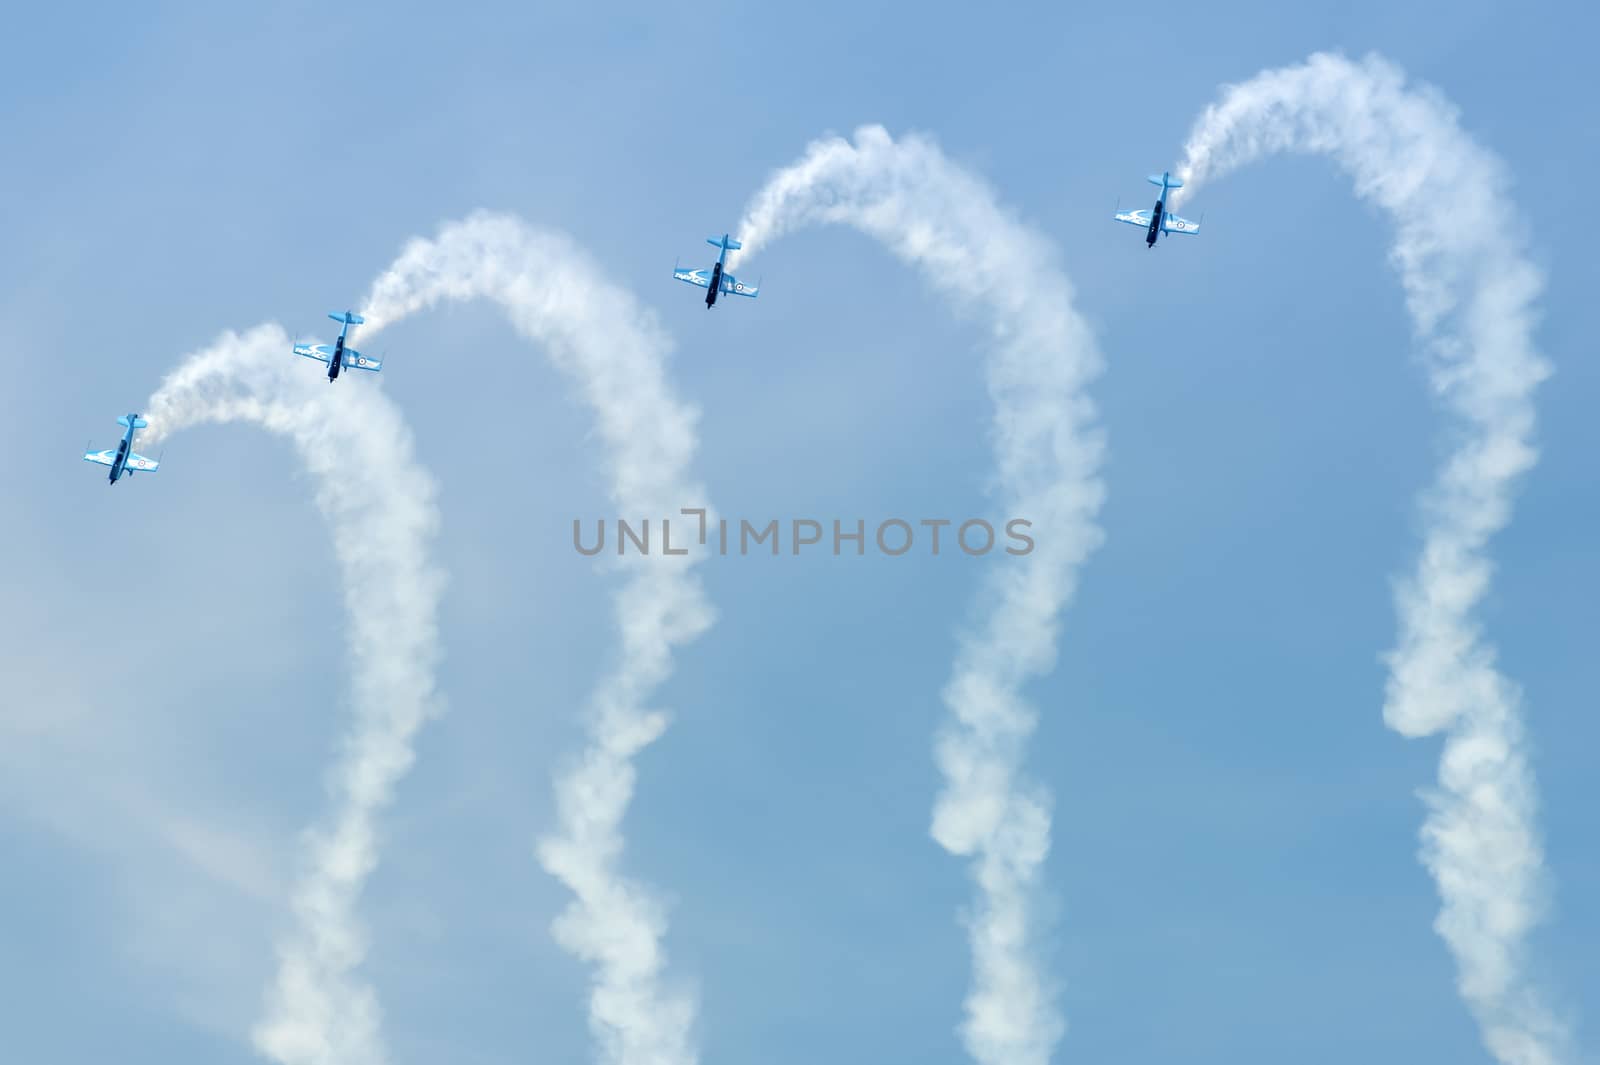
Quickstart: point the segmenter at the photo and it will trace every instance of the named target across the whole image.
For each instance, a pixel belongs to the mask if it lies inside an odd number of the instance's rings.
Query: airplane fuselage
[[[132,433],[131,429],[128,434],[119,442],[117,453],[109,472],[109,483],[114,485],[124,472],[128,455],[130,450],[130,440]]]
[[[138,414],[131,414],[127,416],[128,428],[119,442],[116,453],[108,473],[108,483],[114,486],[125,473],[131,476],[131,472],[127,468],[127,463],[131,450],[132,441],[137,429]]]
[[[720,286],[723,274],[723,263],[719,256],[719,261],[714,264],[705,301],[708,309],[714,306],[720,290]]]
[[[328,379],[330,383],[338,377],[342,367],[345,339],[345,333],[343,329],[336,340],[333,355],[329,362]]]
[[[1153,247],[1157,241],[1161,230],[1164,214],[1164,196],[1156,201],[1152,213],[1146,239],[1147,247]]]

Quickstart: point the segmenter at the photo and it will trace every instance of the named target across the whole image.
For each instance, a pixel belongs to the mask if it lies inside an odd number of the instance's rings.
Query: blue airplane
[[[160,460],[151,460],[132,451],[131,447],[134,436],[138,429],[147,427],[148,421],[136,413],[131,413],[117,418],[119,425],[126,427],[126,431],[116,449],[89,451],[84,454],[84,460],[110,467],[108,482],[113,486],[124,473],[131,477],[135,472],[152,473],[158,471]]]
[[[708,289],[705,302],[708,309],[714,306],[719,294],[726,293],[754,298],[758,295],[759,285],[746,285],[738,281],[733,274],[725,272],[725,259],[728,251],[741,249],[741,243],[725,234],[721,237],[707,237],[707,243],[720,249],[719,258],[710,270],[693,270],[681,269],[675,265],[673,278]]]
[[[328,380],[331,384],[344,368],[354,368],[377,372],[381,370],[382,361],[362,354],[354,349],[346,347],[346,335],[350,326],[364,324],[364,319],[359,315],[347,311],[342,312],[329,312],[328,317],[343,324],[334,346],[294,344],[293,353],[306,357],[316,359],[328,365]]]
[[[1166,211],[1166,200],[1169,191],[1184,187],[1182,182],[1171,177],[1170,172],[1164,172],[1160,175],[1150,175],[1146,180],[1162,189],[1152,210],[1139,210],[1115,213],[1114,218],[1119,221],[1147,228],[1146,241],[1147,247],[1153,248],[1162,232],[1193,234],[1198,232],[1201,223],[1187,220]]]

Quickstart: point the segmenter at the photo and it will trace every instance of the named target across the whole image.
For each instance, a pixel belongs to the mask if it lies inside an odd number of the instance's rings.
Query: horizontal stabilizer
[[[1159,175],[1152,174],[1147,177],[1147,181],[1152,184],[1167,189],[1178,189],[1183,187],[1183,182],[1175,178],[1171,177],[1170,173]]]
[[[345,312],[329,312],[328,317],[335,321],[350,325],[357,325],[365,323],[362,316],[347,311]]]
[[[144,418],[136,414],[120,416],[117,420],[117,424],[126,427],[138,429],[148,427],[148,422]]]
[[[707,237],[707,243],[715,247],[731,250],[738,250],[742,248],[742,243],[724,236],[722,237]]]

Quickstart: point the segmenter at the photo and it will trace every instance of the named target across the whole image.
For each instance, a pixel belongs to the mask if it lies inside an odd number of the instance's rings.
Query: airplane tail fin
[[[707,243],[715,247],[722,248],[728,250],[738,250],[742,248],[741,242],[730,238],[725,234],[721,237],[707,237]]]
[[[1152,174],[1147,177],[1148,182],[1157,186],[1162,187],[1164,191],[1172,189],[1180,189],[1184,186],[1182,181],[1171,176],[1170,172],[1159,175]]]
[[[335,321],[348,325],[359,325],[364,323],[364,318],[359,315],[345,310],[345,312],[329,312],[328,317]]]
[[[124,427],[129,427],[137,429],[146,428],[148,425],[148,421],[138,414],[131,414],[122,416],[117,419],[118,424]]]

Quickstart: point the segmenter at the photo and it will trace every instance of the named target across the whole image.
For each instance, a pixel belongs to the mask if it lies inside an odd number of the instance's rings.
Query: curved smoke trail
[[[229,333],[169,374],[149,403],[152,436],[159,437],[204,422],[249,421],[290,437],[317,483],[317,502],[332,527],[347,612],[355,720],[329,782],[336,794],[336,814],[307,836],[306,869],[291,902],[302,929],[282,949],[270,1020],[258,1027],[254,1038],[261,1052],[286,1063],[373,1065],[383,1059],[378,1031],[380,1014],[373,991],[350,977],[366,950],[365,935],[353,912],[360,890],[377,861],[376,818],[412,761],[412,736],[435,707],[434,677],[438,660],[436,615],[443,578],[427,557],[437,523],[433,481],[414,460],[411,435],[396,407],[376,388],[329,388],[323,377],[289,354],[291,341],[280,327],[267,324],[241,335]]]
[[[413,462],[410,435],[396,410],[375,387],[335,388],[291,357],[284,331],[268,325],[195,354],[167,379],[149,405],[156,435],[207,421],[248,420],[290,436],[318,481],[318,501],[334,528],[352,628],[356,722],[333,773],[335,809],[324,826],[310,833],[306,870],[292,902],[300,927],[280,949],[279,975],[254,1041],[264,1054],[293,1065],[375,1065],[385,1060],[375,994],[352,975],[366,948],[354,905],[377,860],[376,821],[411,762],[414,734],[433,708],[439,575],[426,558],[437,520],[432,483]],[[413,241],[375,284],[364,309],[372,331],[444,299],[489,299],[501,304],[520,333],[546,346],[554,362],[575,381],[597,418],[614,500],[624,514],[663,514],[704,497],[686,471],[695,446],[695,413],[676,399],[664,376],[669,341],[627,293],[606,283],[590,259],[572,243],[504,216],[480,214],[442,228],[437,239]],[[586,756],[556,787],[562,831],[540,846],[540,859],[578,895],[554,929],[563,946],[598,965],[590,1025],[615,1061],[689,1062],[690,1000],[662,987],[664,919],[651,896],[619,874],[620,822],[633,790],[632,757],[660,733],[666,719],[642,704],[670,670],[670,650],[708,627],[712,614],[690,569],[693,557],[637,559],[617,600],[622,640],[616,668],[596,695]]]
[[[693,1003],[684,992],[663,987],[665,914],[653,896],[620,873],[621,822],[633,794],[635,756],[664,731],[666,717],[645,704],[670,671],[672,647],[692,640],[711,624],[713,613],[691,568],[696,555],[620,559],[630,575],[615,600],[622,639],[615,668],[596,693],[591,710],[589,746],[578,763],[556,782],[560,831],[539,843],[540,862],[573,891],[577,899],[555,923],[555,937],[566,949],[597,967],[590,1003],[590,1025],[607,1061],[629,1065],[687,1065],[696,1059],[691,1043]],[[562,236],[534,230],[507,216],[480,214],[443,228],[435,240],[414,240],[374,286],[366,307],[377,324],[448,299],[488,299],[501,305],[517,330],[546,349],[555,364],[576,383],[595,414],[611,482],[611,498],[623,515],[667,515],[704,502],[704,489],[687,472],[696,443],[696,412],[675,397],[663,369],[672,345],[655,322],[626,292],[604,281],[583,250]]]
[[[1543,856],[1535,825],[1535,789],[1525,750],[1519,691],[1495,669],[1495,655],[1471,616],[1489,583],[1488,540],[1509,521],[1515,479],[1535,463],[1533,390],[1549,371],[1531,341],[1540,274],[1527,260],[1502,164],[1460,129],[1455,109],[1431,87],[1407,87],[1403,72],[1375,56],[1359,63],[1321,53],[1301,65],[1266,72],[1231,88],[1197,120],[1186,149],[1185,191],[1276,151],[1328,154],[1353,178],[1357,194],[1390,212],[1398,229],[1391,255],[1401,277],[1414,325],[1427,353],[1431,383],[1455,422],[1455,449],[1425,498],[1426,531],[1417,570],[1398,588],[1399,640],[1389,662],[1385,721],[1412,738],[1447,730],[1438,788],[1426,796],[1429,812],[1422,833],[1422,858],[1436,880],[1443,906],[1435,926],[1457,959],[1460,991],[1478,1019],[1487,1047],[1505,1065],[1549,1065],[1563,1056],[1566,1034],[1532,987],[1523,962],[1525,937],[1540,917],[1544,901]]]
[[[775,174],[753,199],[738,230],[746,255],[792,230],[811,223],[846,223],[876,238],[962,306],[980,313],[988,333],[987,384],[995,406],[992,436],[1004,510],[1029,517],[1039,531],[1035,551],[991,574],[982,596],[983,621],[963,639],[943,698],[952,716],[941,730],[936,755],[945,783],[935,807],[931,834],[949,852],[970,858],[979,894],[969,929],[975,971],[962,1030],[967,1050],[984,1065],[1045,1065],[1065,1027],[1032,949],[1038,874],[1048,851],[1051,801],[1047,790],[1023,777],[1021,764],[1037,716],[1020,695],[1022,684],[1053,666],[1059,613],[1073,590],[1078,567],[1103,538],[1094,521],[1105,494],[1098,473],[1104,445],[1086,389],[1102,363],[1089,329],[1073,308],[1073,290],[1049,247],[999,207],[990,189],[944,157],[935,144],[915,136],[895,140],[880,126],[859,129],[854,143],[834,137],[813,143],[799,162]]]

